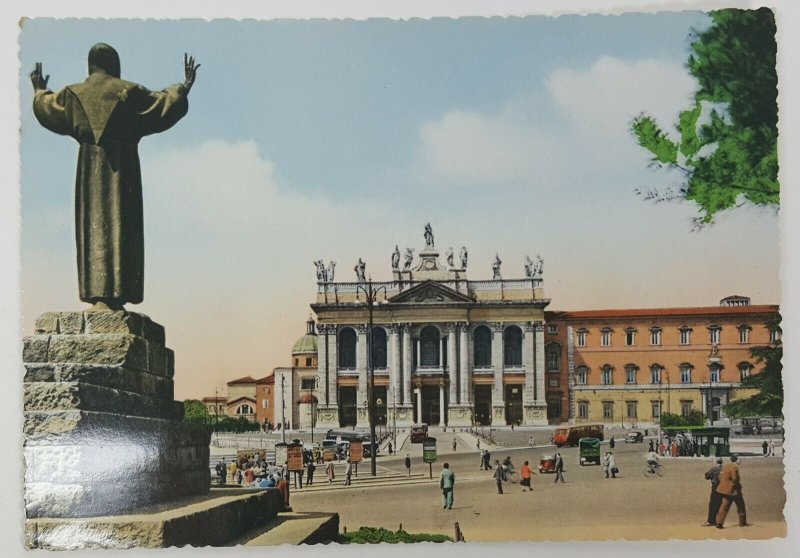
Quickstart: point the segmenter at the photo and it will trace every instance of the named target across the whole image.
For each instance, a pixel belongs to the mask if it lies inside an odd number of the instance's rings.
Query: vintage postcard
[[[30,549],[149,548],[384,543],[451,543],[652,541],[656,550],[671,540],[760,542],[780,552],[788,533],[785,446],[792,429],[783,411],[785,284],[781,282],[784,207],[779,153],[780,11],[768,7],[699,5],[694,9],[499,17],[241,19],[23,18],[19,30],[20,253],[22,408],[24,546]]]

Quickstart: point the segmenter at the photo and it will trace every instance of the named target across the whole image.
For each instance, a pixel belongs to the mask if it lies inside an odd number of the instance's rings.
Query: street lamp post
[[[286,428],[285,415],[285,411],[286,407],[285,402],[285,375],[282,374],[281,379],[281,391],[282,413],[282,422],[281,426],[282,438],[282,442],[285,443],[285,432]]]
[[[369,378],[368,391],[368,414],[370,429],[371,476],[376,476],[377,472],[376,455],[377,451],[375,415],[374,402],[374,371],[372,350],[373,334],[373,312],[376,296],[382,291],[386,297],[386,286],[381,286],[374,288],[371,278],[364,284],[357,285],[357,293],[360,291],[364,293],[368,309],[367,353],[367,361]]]

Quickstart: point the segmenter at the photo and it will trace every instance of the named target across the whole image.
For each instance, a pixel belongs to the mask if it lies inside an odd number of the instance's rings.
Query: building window
[[[636,374],[637,368],[634,364],[629,364],[625,366],[626,376],[626,384],[637,384],[636,378]]]
[[[651,414],[654,421],[660,420],[661,408],[661,401],[651,401]]]
[[[692,412],[693,405],[692,401],[688,400],[683,400],[679,403],[681,403],[681,412],[682,416],[687,416],[691,414]]]
[[[344,328],[338,332],[338,367],[341,369],[356,369],[356,345],[357,341],[355,331],[351,328]]]
[[[603,328],[601,331],[601,346],[607,347],[611,345],[611,338],[612,330],[609,328]]]
[[[636,330],[633,328],[627,328],[625,331],[625,340],[626,346],[634,346],[635,344],[635,338]]]
[[[372,334],[372,344],[371,348],[372,356],[372,366],[375,368],[387,368],[387,339],[386,330],[381,327],[373,327]]]
[[[577,384],[581,385],[585,385],[587,383],[588,369],[586,366],[578,366],[576,370],[576,378]]]
[[[558,387],[559,385],[559,378],[557,377],[552,377],[548,379],[548,386],[551,387]]]
[[[743,324],[738,327],[739,337],[739,343],[749,343],[749,335],[751,327],[745,324]]]
[[[262,408],[265,409],[269,408],[269,400],[267,399],[262,399]]]
[[[651,327],[650,330],[650,345],[661,345],[661,335],[662,331],[660,327]]]
[[[522,366],[522,332],[520,328],[516,326],[510,326],[505,329],[503,336],[504,350],[504,365],[512,367]]]
[[[720,326],[714,325],[708,327],[709,333],[709,340],[710,344],[714,345],[718,345],[720,342],[720,333],[721,329]]]
[[[547,347],[547,371],[558,371],[560,368],[560,360],[561,346],[554,344]]]
[[[637,402],[635,401],[629,401],[626,403],[627,413],[627,417],[630,418],[635,418],[638,416],[637,411]]]
[[[721,367],[718,365],[712,365],[709,370],[709,379],[711,383],[718,383],[720,380],[720,373]]]
[[[310,377],[308,378],[302,378],[301,381],[301,389],[306,390],[310,390],[315,388],[315,379],[314,377]]]
[[[770,343],[777,343],[781,338],[781,330],[778,328],[772,328],[769,332],[769,339]]]
[[[691,365],[687,364],[680,365],[680,379],[681,383],[691,383],[691,375],[692,369]]]
[[[588,418],[589,414],[588,411],[589,407],[589,403],[586,401],[578,401],[578,414],[579,418],[584,419]]]
[[[484,326],[478,326],[473,333],[474,363],[475,367],[487,367],[491,366],[491,340],[492,334],[488,327]]]
[[[557,334],[558,332],[558,326],[553,324],[548,324],[547,326],[547,330],[548,334],[553,335]]]
[[[603,419],[613,419],[613,401],[603,401]]]
[[[421,367],[440,367],[440,337],[439,330],[433,326],[427,326],[421,330],[420,339],[420,346],[421,354],[420,363]]]
[[[254,414],[254,411],[252,407],[248,404],[241,404],[236,410],[236,415],[247,415]]]
[[[689,345],[691,342],[691,333],[692,329],[686,326],[682,326],[684,327],[679,328],[679,343],[682,345]]]
[[[601,384],[608,385],[612,384],[612,368],[608,365],[604,365],[601,370]]]
[[[583,329],[580,329],[576,331],[576,342],[577,346],[581,347],[585,347],[586,346],[586,342],[587,330]]]
[[[742,381],[746,378],[750,376],[752,367],[750,363],[746,362],[742,362],[738,364],[739,376],[740,381]]]
[[[650,384],[661,384],[661,373],[662,369],[661,365],[657,364],[650,365]]]
[[[305,366],[307,367],[311,367],[312,365],[312,359],[311,357],[307,357],[305,360]]]

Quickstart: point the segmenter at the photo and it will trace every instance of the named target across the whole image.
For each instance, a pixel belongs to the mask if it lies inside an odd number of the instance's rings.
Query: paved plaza
[[[617,443],[614,453],[620,474],[618,479],[606,479],[600,466],[579,466],[577,448],[562,448],[567,483],[555,485],[551,474],[535,475],[533,479],[534,492],[522,493],[520,485],[504,484],[505,494],[497,495],[490,471],[480,471],[478,451],[465,442],[471,435],[459,433],[459,451],[451,453],[452,433],[438,433],[440,459],[433,467],[433,480],[428,479],[428,465],[423,463],[421,446],[404,443],[398,455],[378,457],[378,478],[369,477],[369,463],[362,463],[351,487],[342,486],[344,464],[338,465],[336,483],[328,485],[322,468],[317,470],[315,486],[292,491],[291,504],[296,512],[334,511],[340,514],[341,526],[349,531],[364,526],[396,529],[401,525],[409,532],[432,532],[452,535],[454,522],[459,523],[467,541],[513,541],[635,539],[660,540],[674,539],[766,539],[786,536],[783,510],[786,497],[783,482],[784,469],[782,457],[744,456],[739,462],[750,527],[737,527],[736,511],[731,510],[723,530],[700,526],[705,521],[710,484],[702,477],[713,461],[707,458],[664,458],[664,477],[650,478],[644,477],[646,444]],[[490,459],[510,457],[518,470],[526,459],[536,466],[542,454],[551,454],[557,449],[550,447],[507,449],[495,448]],[[452,510],[443,510],[437,481],[441,466],[446,460],[456,474],[455,503]],[[412,477],[407,479],[403,462],[406,450],[412,454]]]

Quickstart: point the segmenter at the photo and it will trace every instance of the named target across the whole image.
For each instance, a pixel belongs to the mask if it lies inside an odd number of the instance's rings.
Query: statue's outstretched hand
[[[199,70],[200,64],[195,65],[195,61],[193,57],[185,53],[184,56],[185,80],[183,85],[188,92],[192,87],[196,78],[197,68]]]
[[[48,81],[50,76],[43,76],[42,71],[42,63],[37,62],[33,71],[31,72],[30,77],[34,90],[35,91],[46,90]]]

